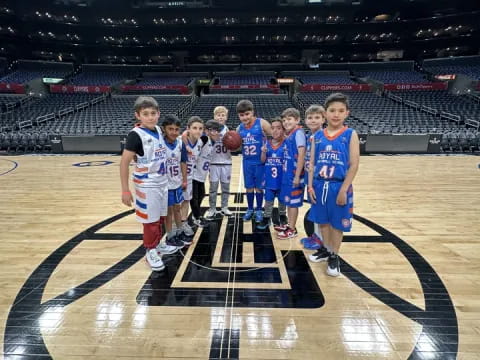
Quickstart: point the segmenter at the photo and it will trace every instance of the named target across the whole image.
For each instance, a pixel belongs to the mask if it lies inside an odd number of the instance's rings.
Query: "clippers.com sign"
[[[84,86],[64,85],[50,85],[50,91],[53,93],[105,93],[110,91],[110,87],[108,86]]]

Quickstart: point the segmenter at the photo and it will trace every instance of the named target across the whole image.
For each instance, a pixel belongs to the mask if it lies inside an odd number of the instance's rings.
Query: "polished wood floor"
[[[269,231],[258,232],[240,219],[245,204],[240,196],[231,196],[230,207],[236,216],[218,221],[196,234],[194,243],[181,253],[164,257],[168,270],[153,274],[146,265],[140,239],[141,227],[120,202],[119,156],[8,156],[0,158],[0,338],[2,352],[7,359],[222,359],[480,359],[480,158],[472,156],[431,157],[425,156],[362,157],[359,173],[354,183],[356,221],[342,248],[342,277],[332,279],[325,274],[326,263],[310,263],[305,259],[311,251],[303,250],[298,240],[277,240]],[[236,157],[231,190],[239,193],[239,163]],[[301,210],[301,220],[308,208],[306,204]],[[298,229],[303,237],[303,220]]]

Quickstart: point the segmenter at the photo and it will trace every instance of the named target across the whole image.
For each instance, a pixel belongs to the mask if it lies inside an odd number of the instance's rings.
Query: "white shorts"
[[[210,182],[217,182],[226,183],[230,183],[231,179],[232,167],[233,166],[229,164],[227,165],[210,165]]]
[[[168,188],[165,183],[165,186],[157,187],[143,187],[135,186],[135,207],[136,219],[141,223],[152,223],[160,220],[160,217],[167,215],[168,207]]]
[[[193,187],[192,186],[192,179],[189,179],[187,183],[187,185],[186,189],[183,190],[183,195],[184,201],[190,201],[192,198]]]

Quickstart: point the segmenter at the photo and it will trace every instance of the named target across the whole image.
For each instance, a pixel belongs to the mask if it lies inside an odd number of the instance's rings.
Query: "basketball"
[[[223,143],[228,150],[232,151],[236,150],[241,146],[242,142],[241,136],[235,131],[231,130],[224,135],[223,139]]]

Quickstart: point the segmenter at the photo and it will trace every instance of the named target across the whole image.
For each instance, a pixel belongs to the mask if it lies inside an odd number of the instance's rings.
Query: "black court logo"
[[[100,166],[104,166],[109,165],[114,163],[111,161],[107,161],[103,160],[105,161],[93,161],[81,162],[72,164],[72,166],[81,167],[87,167]]]
[[[326,301],[337,301],[337,299],[325,299],[317,283],[303,252],[295,250],[280,251],[275,248],[269,230],[243,234],[242,218],[238,212],[233,218],[214,222],[202,231],[190,249],[164,258],[167,266],[165,271],[151,273],[135,299],[137,303],[146,306],[218,307],[231,302],[232,307],[309,309],[322,307]],[[443,359],[446,355],[455,359],[458,349],[458,326],[454,306],[447,290],[436,272],[416,250],[391,232],[365,218],[354,214],[354,219],[374,230],[379,235],[371,236],[346,236],[343,242],[392,243],[412,266],[421,284],[424,296],[425,310],[396,295],[369,278],[342,259],[341,266],[343,275],[359,287],[392,309],[423,326],[409,359],[421,358],[427,341],[435,346],[436,351],[428,353],[430,359]],[[4,338],[4,355],[14,355],[18,339],[35,339],[34,353],[46,357],[51,356],[46,346],[38,323],[41,316],[54,306],[64,308],[109,282],[143,259],[145,252],[141,245],[114,265],[83,283],[43,303],[42,298],[47,282],[57,267],[72,250],[84,241],[106,240],[141,241],[141,234],[99,233],[102,228],[132,214],[132,209],[107,219],[85,230],[62,245],[50,255],[34,270],[17,295],[8,316]],[[218,347],[228,337],[228,358],[238,358],[240,330],[214,329],[210,358],[227,357],[222,346]],[[237,292],[227,285],[233,282],[258,285],[252,288],[243,288]],[[253,261],[243,258],[243,247],[253,248]],[[306,221],[305,226],[307,232],[312,232],[312,225]],[[219,242],[223,241],[220,251],[216,251]],[[198,285],[192,288],[186,284],[193,282]],[[197,287],[202,283],[215,286]],[[262,288],[262,284],[269,284],[268,289]],[[223,234],[222,239],[218,240],[218,234]],[[236,194],[236,199],[242,197]]]

